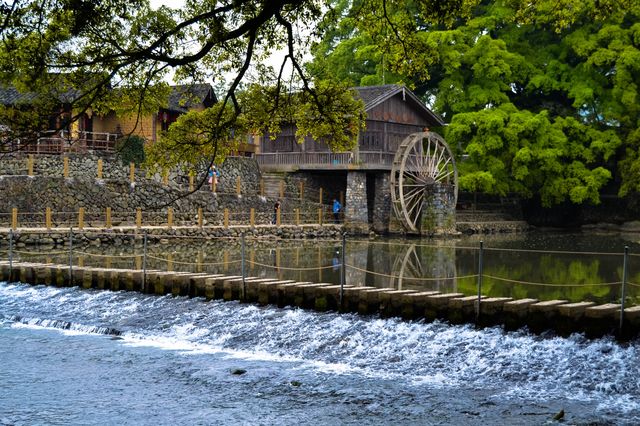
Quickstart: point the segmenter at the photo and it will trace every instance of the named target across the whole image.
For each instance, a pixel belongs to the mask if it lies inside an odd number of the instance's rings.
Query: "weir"
[[[366,315],[377,314],[383,317],[400,317],[406,320],[445,320],[455,324],[474,323],[481,327],[501,325],[510,330],[527,327],[534,332],[553,330],[562,335],[578,332],[593,337],[611,334],[624,339],[639,335],[640,328],[640,305],[627,308],[611,303],[596,305],[590,302],[569,303],[565,300],[540,301],[536,299],[514,299],[506,297],[465,296],[461,293],[449,293],[434,291],[400,290],[389,288],[304,282],[247,276],[150,270],[129,270],[52,264],[0,261],[0,281],[29,283],[62,287],[75,286],[115,291],[134,291],[152,294],[219,299],[264,305],[289,306],[326,311],[352,312]]]

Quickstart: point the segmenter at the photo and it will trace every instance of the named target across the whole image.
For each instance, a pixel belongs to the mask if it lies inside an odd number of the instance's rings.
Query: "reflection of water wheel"
[[[414,284],[418,282],[417,278],[422,278],[425,274],[420,257],[422,257],[419,248],[414,244],[410,244],[404,253],[396,257],[392,269],[392,273],[396,278],[391,278],[390,286],[399,290],[403,290],[403,284],[412,283]]]
[[[409,233],[420,233],[420,222],[426,188],[435,183],[446,183],[454,185],[455,193],[454,206],[457,201],[457,170],[452,152],[442,137],[432,132],[413,133],[404,139],[396,152],[392,166],[390,178],[392,205],[395,215]]]
[[[395,254],[388,286],[399,290],[416,289],[422,291],[431,290],[457,292],[455,248],[449,247],[428,247],[418,244],[403,244]]]

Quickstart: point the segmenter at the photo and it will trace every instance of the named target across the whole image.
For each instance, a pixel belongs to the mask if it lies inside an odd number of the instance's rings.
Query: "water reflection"
[[[477,293],[480,236],[443,240],[412,240],[396,239],[348,240],[343,254],[341,241],[319,241],[246,239],[244,271],[248,276],[340,284],[343,260],[346,266],[345,283],[349,285],[424,291],[460,292],[469,295]],[[521,298],[554,299],[619,303],[623,264],[623,247],[629,244],[627,304],[640,304],[640,246],[637,235],[531,233],[490,236],[484,236],[482,293],[488,296]],[[146,269],[235,274],[242,274],[241,241],[219,239],[194,242],[179,240],[149,245],[146,257]],[[119,247],[93,246],[74,247],[73,260],[75,265],[143,269],[143,246],[139,240]],[[68,264],[69,253],[59,248],[36,247],[32,249],[23,248],[15,253],[15,259]]]

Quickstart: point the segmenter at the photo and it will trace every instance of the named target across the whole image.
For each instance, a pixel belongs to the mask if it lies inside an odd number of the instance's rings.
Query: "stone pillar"
[[[455,189],[453,185],[435,183],[425,188],[425,193],[421,218],[421,225],[420,229],[421,235],[425,235],[429,236],[436,235],[447,235],[456,234],[455,205]]]
[[[368,233],[368,221],[367,194],[366,187],[366,172],[360,171],[348,171],[347,176],[347,184],[345,200],[345,218],[344,216],[345,229],[350,232],[359,233]]]
[[[389,173],[385,172],[383,173],[376,174],[375,179],[374,195],[373,216],[373,230],[377,233],[388,233],[389,229],[389,221],[391,213],[390,178]]]

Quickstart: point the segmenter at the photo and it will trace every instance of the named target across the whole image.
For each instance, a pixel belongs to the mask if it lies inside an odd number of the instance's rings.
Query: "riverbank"
[[[175,226],[171,227],[163,226],[120,226],[107,229],[90,227],[81,229],[75,228],[22,228],[12,231],[8,228],[0,228],[0,243],[8,245],[10,237],[17,248],[34,245],[57,246],[68,244],[70,238],[76,243],[82,243],[99,245],[103,244],[126,245],[141,241],[146,235],[149,242],[160,242],[168,238],[184,240],[202,241],[202,239],[225,238],[232,238],[237,239],[244,235],[248,237],[263,237],[296,239],[329,238],[335,239],[341,237],[342,225],[338,224],[308,225],[266,225],[244,226],[240,225],[218,226]]]

